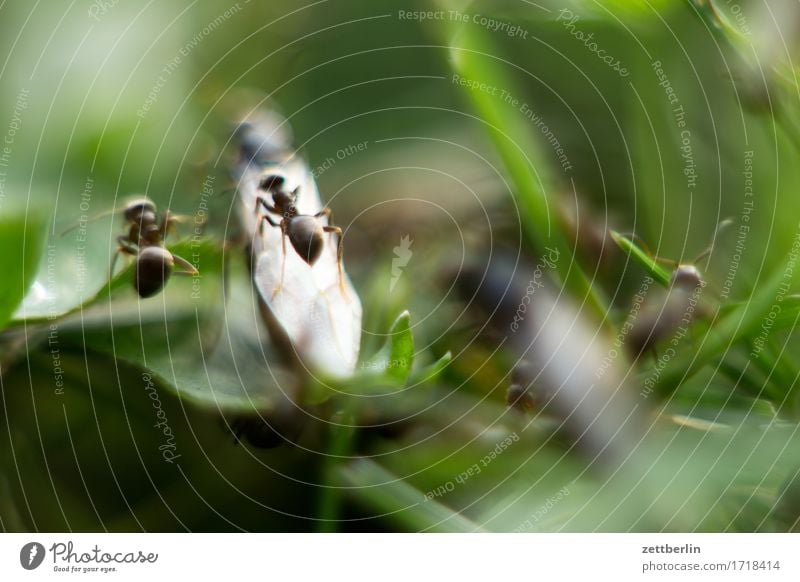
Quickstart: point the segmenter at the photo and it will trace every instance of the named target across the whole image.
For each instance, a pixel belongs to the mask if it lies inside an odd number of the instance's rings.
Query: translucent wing
[[[288,241],[283,242],[281,230],[265,222],[260,231],[256,211],[257,197],[267,195],[258,188],[262,176],[277,174],[283,176],[288,191],[299,187],[296,206],[300,214],[314,215],[323,209],[316,183],[305,161],[289,152],[272,135],[281,135],[267,127],[259,127],[251,122],[241,125],[238,131],[241,150],[238,191],[241,220],[250,241],[253,260],[253,279],[263,304],[290,341],[297,356],[310,372],[339,377],[347,377],[353,374],[359,353],[362,311],[360,300],[344,270],[342,285],[339,280],[336,235],[326,234],[324,251],[313,266],[308,265],[296,252]],[[286,248],[285,271],[282,277],[283,248]],[[276,223],[281,222],[282,216],[269,214]],[[320,221],[326,224],[328,219],[324,217]]]

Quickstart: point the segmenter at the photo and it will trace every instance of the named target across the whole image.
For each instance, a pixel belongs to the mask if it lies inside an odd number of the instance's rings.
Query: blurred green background
[[[624,1],[367,2],[358,0],[137,3],[98,1],[51,5],[11,1],[1,6],[0,133],[5,133],[0,214],[3,280],[0,295],[2,398],[0,441],[0,527],[6,531],[472,531],[665,531],[783,531],[796,527],[800,506],[794,484],[800,461],[794,327],[798,309],[790,251],[800,223],[798,109],[791,5],[775,4],[772,20],[761,2]],[[236,154],[232,122],[255,107],[273,107],[286,117],[345,238],[345,263],[364,304],[363,359],[377,351],[399,313],[409,310],[418,370],[452,351],[453,359],[438,377],[372,401],[329,394],[299,416],[286,395],[298,380],[281,359],[255,315],[229,170]],[[527,285],[530,269],[549,243],[569,252],[552,279],[576,303],[602,349],[609,349],[646,271],[608,238],[607,230],[635,232],[658,257],[690,263],[715,239],[705,274],[715,318],[697,322],[655,394],[639,403],[648,428],[619,472],[598,466],[551,409],[521,413],[505,405],[511,370],[521,355],[499,337],[490,317],[516,275]],[[192,295],[192,280],[173,280],[159,297],[140,302],[130,285],[130,269],[105,286],[122,221],[111,215],[88,225],[85,242],[58,234],[83,217],[121,207],[128,196],[143,193],[176,214],[208,213],[199,247],[189,243],[196,223],[178,229],[173,253],[200,256],[202,293]],[[292,442],[271,450],[238,443],[225,424],[261,411]],[[658,362],[648,356],[631,363],[623,354],[617,363],[634,398]],[[499,278],[500,294],[464,295],[458,267]],[[786,273],[781,313],[759,358],[749,357]],[[413,257],[389,293],[393,252],[410,235]],[[178,461],[164,459],[159,409],[168,420]],[[625,76],[602,60],[590,43],[625,66]],[[462,86],[461,77],[487,84],[484,90]],[[570,164],[565,166],[547,135],[557,140]],[[518,266],[515,276],[502,269],[507,261]],[[535,113],[552,135],[524,113]],[[727,217],[734,226],[714,234]],[[431,11],[426,20],[403,15]],[[29,310],[17,311],[24,293]]]

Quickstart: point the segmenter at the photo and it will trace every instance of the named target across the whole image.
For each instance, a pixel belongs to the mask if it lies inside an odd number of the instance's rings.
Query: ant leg
[[[326,207],[319,212],[314,215],[315,218],[327,217],[328,219],[329,225],[332,221],[331,214],[332,212],[330,208]]]
[[[161,236],[162,240],[166,238],[168,231],[174,227],[173,218],[171,212],[167,209],[162,213],[161,223],[159,227],[159,232]]]
[[[270,215],[260,215],[258,226],[259,233],[263,235],[263,228],[264,222],[268,222],[272,226],[281,228],[282,254],[282,258],[280,282],[277,287],[273,290],[272,297],[274,298],[282,288],[285,275],[285,270],[287,253],[286,246],[287,230],[288,224],[285,219],[278,223],[275,222]],[[256,202],[262,205],[269,211],[277,213],[277,210],[267,204],[265,200],[259,197]]]
[[[280,214],[277,209],[269,204],[266,198],[260,196],[256,198],[256,203],[254,211],[257,215],[261,206],[263,206],[266,210],[275,214]]]
[[[343,232],[341,228],[337,226],[327,226],[323,226],[323,231],[338,235],[337,252],[337,262],[339,281],[340,290],[344,292],[343,273],[342,261],[343,255]]]
[[[165,240],[168,234],[175,232],[176,225],[187,221],[189,217],[182,215],[177,215],[170,212],[170,210],[165,210],[162,216],[161,223],[159,227],[159,232],[163,241]]]
[[[258,230],[259,230],[259,234],[263,235],[263,225],[265,221],[270,223],[269,224],[274,227],[281,227],[281,224],[275,222],[270,216],[266,215],[261,215],[259,219]]]
[[[130,240],[125,236],[117,236],[118,247],[114,254],[110,267],[109,279],[113,278],[114,274],[114,271],[118,257],[122,253],[135,256],[139,251],[138,246],[130,242]]]
[[[121,252],[123,252],[121,248],[119,246],[116,251],[114,253],[110,266],[109,276],[109,280],[113,278],[115,269],[116,263]]]
[[[282,259],[280,280],[278,286],[273,290],[272,297],[273,299],[281,290],[284,282],[286,262],[287,252],[286,248],[287,230],[288,225],[286,219],[280,222],[282,246]]]
[[[181,257],[173,254],[173,259],[175,263],[185,270],[181,271],[175,271],[174,274],[179,275],[188,275],[195,276],[199,274],[199,271],[189,262]]]
[[[255,204],[254,213],[257,217],[259,234],[263,234],[263,224],[264,220],[268,220],[272,226],[278,226],[268,216],[261,214],[260,209],[263,206],[267,210],[274,213],[278,213],[274,207],[270,206],[265,198],[258,196]]]

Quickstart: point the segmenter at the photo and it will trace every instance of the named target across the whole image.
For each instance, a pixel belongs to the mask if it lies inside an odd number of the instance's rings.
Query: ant
[[[270,412],[258,412],[242,413],[228,421],[224,416],[220,419],[227,431],[234,436],[233,444],[243,443],[245,439],[253,446],[260,449],[274,449],[286,443],[295,444],[304,430],[307,423],[307,417],[297,408],[287,402],[281,402]]]
[[[696,266],[687,264],[680,264],[675,269],[671,277],[668,290],[659,297],[645,302],[628,335],[628,341],[633,358],[638,358],[644,351],[649,350],[657,356],[655,349],[657,343],[679,330],[682,325],[687,326],[704,313],[701,306],[696,305],[701,293],[706,284]]]
[[[112,277],[116,262],[120,254],[124,254],[136,257],[136,265],[134,287],[141,298],[152,297],[164,287],[173,273],[180,275],[197,275],[198,271],[191,263],[180,257],[169,252],[165,247],[165,239],[167,235],[181,219],[165,210],[159,219],[155,204],[146,197],[130,201],[122,210],[123,216],[129,228],[127,235],[117,236],[118,248],[113,257],[110,271]],[[174,271],[176,263],[184,270]]]
[[[270,425],[268,421],[258,416],[243,416],[233,420],[228,428],[232,432],[234,437],[234,444],[241,443],[244,437],[254,446],[261,449],[270,449],[278,447],[287,440],[283,435]]]
[[[337,255],[337,263],[339,275],[339,286],[343,291],[342,257],[343,253],[342,238],[343,233],[340,227],[321,223],[320,218],[327,217],[330,222],[331,209],[326,207],[314,215],[300,214],[296,206],[296,202],[300,188],[299,186],[292,191],[285,189],[285,177],[275,174],[269,174],[261,179],[258,189],[270,195],[272,204],[267,197],[257,196],[255,212],[258,216],[261,206],[269,212],[283,217],[279,223],[267,214],[260,215],[258,224],[259,232],[263,235],[263,226],[266,221],[272,226],[281,229],[282,247],[283,252],[280,283],[273,293],[273,297],[280,291],[284,279],[286,260],[286,239],[288,238],[296,252],[308,265],[313,266],[323,252],[324,246],[324,233],[338,234]]]
[[[645,302],[632,326],[628,335],[628,342],[632,356],[637,359],[644,351],[649,350],[656,354],[655,347],[657,343],[680,330],[682,326],[687,327],[697,319],[708,315],[706,306],[699,304],[700,296],[707,283],[695,265],[705,259],[707,266],[714,248],[714,242],[691,263],[680,263],[654,256],[647,246],[636,234],[630,234],[631,239],[637,239],[647,253],[657,261],[673,265],[674,269],[670,278],[668,289],[659,297]],[[722,230],[730,225],[732,221],[726,220],[720,223],[715,232],[714,239]]]

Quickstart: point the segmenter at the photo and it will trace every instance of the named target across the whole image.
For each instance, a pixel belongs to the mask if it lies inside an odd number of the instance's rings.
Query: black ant
[[[343,291],[342,258],[343,251],[342,240],[342,229],[336,226],[323,224],[319,218],[328,217],[330,221],[331,210],[326,207],[314,215],[301,215],[295,206],[300,187],[289,192],[285,187],[285,177],[275,174],[262,177],[258,189],[271,195],[271,203],[266,197],[257,196],[255,211],[258,215],[261,206],[269,212],[283,217],[279,223],[267,214],[261,215],[258,224],[259,232],[263,234],[264,222],[281,229],[282,247],[283,252],[280,282],[273,295],[280,291],[284,279],[286,259],[286,238],[288,238],[296,252],[308,265],[313,266],[324,250],[324,233],[338,234],[337,261],[340,287]]]
[[[270,449],[275,448],[284,443],[287,439],[264,419],[257,416],[243,416],[233,420],[230,425],[229,430],[233,433],[234,439],[234,444],[239,443],[245,438],[254,446],[261,449]]]
[[[191,263],[180,257],[169,252],[165,247],[165,237],[181,219],[171,214],[169,210],[164,211],[159,220],[155,204],[147,198],[132,200],[122,211],[126,223],[129,227],[127,235],[116,237],[119,245],[111,264],[111,277],[113,274],[115,265],[120,253],[136,257],[134,287],[141,298],[152,297],[164,287],[173,273],[180,275],[197,275],[198,271]],[[179,265],[184,270],[174,271],[175,264]]]

